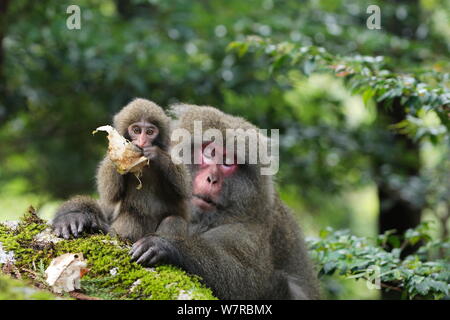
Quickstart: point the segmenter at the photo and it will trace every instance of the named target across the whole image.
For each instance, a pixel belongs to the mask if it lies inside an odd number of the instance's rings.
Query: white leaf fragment
[[[143,186],[139,178],[142,174],[143,167],[149,164],[149,159],[143,156],[141,151],[139,148],[119,134],[116,129],[109,125],[97,127],[93,132],[94,135],[97,131],[104,131],[108,133],[107,137],[109,141],[108,154],[109,158],[114,164],[117,170],[120,174],[133,173],[139,181],[138,190]]]
[[[14,253],[13,251],[5,251],[3,247],[1,241],[0,244],[0,264],[14,263],[15,262]]]
[[[4,221],[0,223],[5,226],[13,231],[14,231],[18,228],[19,224],[19,222],[17,221]]]
[[[38,242],[49,243],[56,243],[61,241],[64,239],[59,238],[52,232],[51,228],[48,228],[46,229],[35,236],[34,235],[34,240]]]
[[[81,272],[83,268],[86,268],[86,263],[84,260],[82,253],[69,253],[59,256],[52,260],[49,266],[45,271],[46,277],[47,275],[46,281],[51,287],[53,291],[57,293],[68,292],[72,291],[76,289],[80,289],[80,284]]]
[[[131,286],[129,290],[131,292],[133,292],[136,288],[138,286],[142,283],[142,280],[141,279],[137,279]]]
[[[113,268],[109,271],[112,276],[113,276],[117,275],[118,271],[118,269],[119,268],[115,267]]]
[[[180,290],[180,291],[177,297],[177,300],[193,300],[193,293],[190,289],[189,291],[184,290]]]

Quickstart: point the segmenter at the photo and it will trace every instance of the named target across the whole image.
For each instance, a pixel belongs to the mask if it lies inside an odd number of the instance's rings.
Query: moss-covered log
[[[50,231],[48,224],[37,216],[34,209],[30,208],[19,222],[0,223],[0,265],[2,273],[7,274],[15,278],[23,279],[33,286],[45,291],[41,294],[17,295],[18,290],[6,291],[0,298],[6,299],[23,298],[47,299],[55,296],[50,294],[51,288],[46,284],[44,272],[54,258],[66,253],[82,253],[87,262],[89,271],[81,278],[81,298],[120,299],[215,299],[211,291],[201,283],[201,279],[172,266],[164,265],[153,268],[145,268],[131,261],[129,254],[130,244],[126,243],[115,237],[108,235],[86,235],[77,239],[65,240],[55,237]],[[0,275],[0,287],[23,287],[23,284],[7,281],[5,277]],[[66,293],[62,297],[75,297]]]

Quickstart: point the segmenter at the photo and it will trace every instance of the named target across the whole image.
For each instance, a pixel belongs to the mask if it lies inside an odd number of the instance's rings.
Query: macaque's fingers
[[[144,253],[136,262],[139,264],[145,264],[145,262],[152,259],[155,253],[155,251],[153,247],[152,247]]]
[[[65,239],[69,239],[70,237],[70,233],[68,228],[67,225],[63,225],[65,226],[62,226],[62,234]]]
[[[70,225],[70,229],[74,237],[78,237],[78,231],[77,231],[78,229],[76,220],[72,221]]]
[[[133,244],[132,249],[133,251],[140,247],[144,245],[145,242],[149,240],[147,237],[143,237],[145,238],[142,238],[137,241]]]
[[[61,237],[61,228],[59,227],[54,227],[53,231],[54,233],[57,237]]]
[[[92,229],[96,231],[99,231],[108,232],[109,228],[108,224],[100,217],[95,217],[92,222]]]
[[[84,222],[82,219],[79,223],[77,231],[80,233],[83,231],[84,226]]]
[[[149,261],[147,265],[150,266],[151,266],[163,261],[165,255],[163,253],[159,252],[157,252]]]
[[[151,160],[155,158],[157,155],[158,149],[157,151],[157,146],[150,145],[143,148],[143,155],[147,158]]]
[[[106,232],[110,231],[109,230],[109,228],[108,224],[102,221],[99,221],[99,230]]]
[[[91,225],[91,229],[95,231],[98,230],[98,224],[96,220],[97,219],[92,219]]]
[[[131,260],[134,261],[138,258],[145,252],[146,252],[146,247],[144,246],[140,246],[133,249],[132,250],[132,255]]]
[[[137,249],[135,248],[139,247],[142,242],[142,239],[141,239],[137,241],[132,245],[132,250]]]
[[[66,239],[70,238],[71,236],[78,237],[80,232],[82,232],[89,223],[87,216],[83,212],[77,211],[72,211],[74,212],[69,212],[62,214],[56,218],[52,223],[54,230],[55,236],[62,237]]]

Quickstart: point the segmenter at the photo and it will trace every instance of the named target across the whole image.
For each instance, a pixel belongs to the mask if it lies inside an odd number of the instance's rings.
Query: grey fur
[[[272,176],[263,176],[259,174],[258,165],[239,165],[238,171],[224,183],[219,203],[220,207],[211,212],[199,212],[193,211],[188,236],[179,238],[169,236],[163,237],[151,237],[136,244],[134,249],[136,260],[142,254],[148,254],[139,261],[145,265],[152,265],[159,262],[175,264],[194,274],[201,276],[206,284],[212,288],[217,297],[224,299],[315,299],[319,298],[317,278],[309,259],[301,231],[289,209],[283,204],[275,190]],[[192,133],[194,120],[202,121],[204,130],[211,128],[222,130],[229,128],[256,128],[244,119],[226,114],[212,107],[204,107],[192,105],[175,105],[171,110],[176,117],[175,126],[186,129]],[[191,176],[195,178],[198,165],[190,165]]]

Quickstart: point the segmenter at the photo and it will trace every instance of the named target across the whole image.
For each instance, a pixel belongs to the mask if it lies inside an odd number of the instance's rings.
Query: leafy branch
[[[321,231],[319,239],[307,239],[311,255],[319,267],[321,276],[337,273],[348,278],[361,279],[372,282],[378,280],[381,288],[385,290],[393,290],[400,291],[409,299],[421,297],[439,299],[449,295],[450,287],[450,241],[432,241],[429,235],[430,223],[424,222],[414,229],[410,229],[405,233],[403,243],[399,242],[397,237],[392,230],[373,239],[353,235],[347,230],[334,231],[330,228]],[[419,243],[424,243],[417,252],[403,259],[399,258],[402,251],[407,245],[415,245]],[[433,255],[443,247],[447,253],[442,257],[436,256],[433,260]],[[393,248],[390,252],[387,248],[388,244]]]
[[[271,74],[278,71],[293,69],[301,71],[304,75],[308,76],[315,72],[324,72],[331,73],[338,77],[343,78],[347,86],[352,93],[361,95],[365,103],[370,99],[374,99],[379,103],[388,106],[397,98],[405,109],[408,116],[405,123],[400,123],[398,129],[403,129],[404,133],[411,134],[416,140],[426,136],[437,136],[445,133],[450,126],[450,92],[448,85],[450,77],[449,73],[434,71],[408,73],[402,72],[393,72],[387,62],[385,57],[381,56],[374,57],[357,55],[351,56],[344,56],[334,55],[328,52],[324,48],[315,46],[302,46],[288,42],[274,43],[270,40],[255,36],[250,36],[244,41],[231,42],[228,46],[228,50],[234,52],[240,57],[248,53],[258,55],[269,60],[268,67]],[[431,110],[435,111],[443,125],[436,125],[430,128],[420,118],[424,113]],[[410,125],[407,129],[405,125]]]

